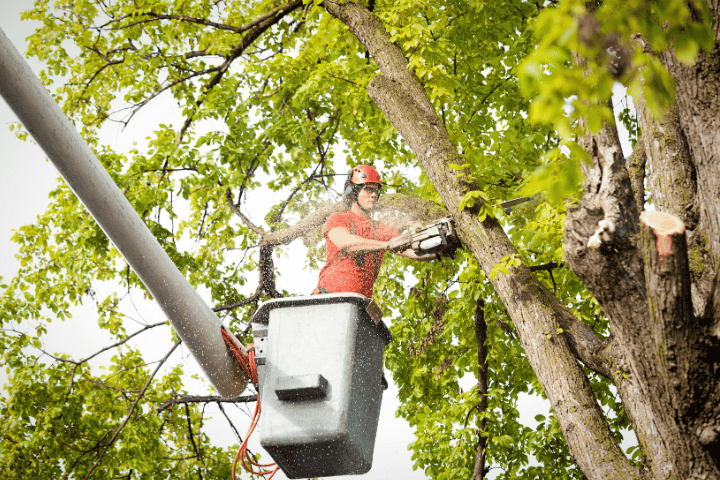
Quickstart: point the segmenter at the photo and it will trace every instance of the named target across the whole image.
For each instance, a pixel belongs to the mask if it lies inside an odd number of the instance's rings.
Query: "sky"
[[[36,217],[44,211],[48,203],[48,194],[57,184],[57,172],[37,144],[18,140],[8,127],[18,121],[4,101],[0,99],[0,275],[7,281],[17,273],[20,264],[14,257],[18,247],[9,239],[20,226],[33,223]],[[423,471],[413,471],[411,455],[406,446],[415,439],[413,429],[402,419],[394,417],[398,406],[397,389],[392,382],[392,377],[386,373],[391,385],[384,395],[376,443],[374,465],[370,472],[362,476],[348,476],[344,478],[415,480],[425,478]],[[97,327],[95,309],[92,301],[89,297],[85,305],[75,308],[73,318],[64,322],[53,322],[45,341],[45,348],[53,352],[65,351],[77,358],[89,355],[110,343],[110,337]],[[128,151],[134,142],[141,144],[159,122],[178,125],[182,121],[172,101],[160,95],[152,106],[140,112],[125,130],[113,125],[103,128],[100,142],[110,145],[117,151]],[[304,270],[301,262],[293,259],[305,257],[298,244],[285,248],[286,256],[277,262],[278,269],[286,273],[278,279],[279,287],[296,292],[308,291],[317,281],[317,272]],[[26,47],[25,38],[33,32],[33,23],[20,21],[20,13],[32,6],[32,0],[0,0],[0,27],[22,53]],[[139,325],[127,325],[128,332],[136,331],[144,324],[163,320],[164,316],[156,304],[134,296],[131,306],[126,302],[126,310]],[[237,444],[234,435],[220,414],[209,408],[208,413],[216,419],[209,422],[206,430],[213,442],[223,446]],[[157,331],[146,335],[136,345],[141,348],[148,359],[160,359],[166,351],[165,345],[169,346],[166,332]],[[532,427],[536,424],[534,415],[547,413],[548,404],[539,398],[525,396],[521,401],[520,409],[522,422]],[[185,363],[187,373],[201,372],[186,349],[180,349],[181,353],[174,355],[174,361]],[[186,387],[192,394],[204,394],[208,384],[189,381]],[[229,412],[241,427],[241,434],[247,422],[246,414],[239,409]],[[99,299],[114,290],[116,286],[108,283],[95,285]],[[260,194],[250,194],[246,205],[270,205]],[[35,74],[43,67],[33,60],[28,60]],[[252,450],[261,451],[256,434],[251,445]],[[257,210],[249,213],[256,219],[264,218],[264,212]],[[0,371],[0,384],[4,383],[4,373]],[[280,473],[275,479],[287,478]]]

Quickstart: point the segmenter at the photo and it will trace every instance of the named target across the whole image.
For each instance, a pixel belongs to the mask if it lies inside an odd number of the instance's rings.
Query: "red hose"
[[[236,467],[239,460],[241,461],[244,469],[251,474],[260,476],[269,475],[268,480],[272,478],[279,469],[275,463],[265,464],[256,463],[250,456],[247,450],[247,446],[250,435],[252,434],[259,420],[261,412],[260,398],[258,396],[255,409],[250,426],[244,440],[240,446],[234,460],[232,468],[232,479],[236,480]],[[254,343],[247,346],[248,354],[247,358],[238,347],[229,332],[222,328],[221,331],[223,338],[234,354],[238,362],[253,383],[257,383],[258,379],[257,366],[255,362],[255,352]],[[260,469],[276,467],[271,470],[254,471],[252,466]]]

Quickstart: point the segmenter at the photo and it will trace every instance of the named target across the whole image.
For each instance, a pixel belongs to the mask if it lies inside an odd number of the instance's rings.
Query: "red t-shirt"
[[[334,228],[342,227],[347,229],[350,233],[364,238],[387,241],[399,235],[396,229],[388,225],[375,222],[374,226],[372,221],[350,211],[345,213],[341,212],[333,213],[328,219],[323,229],[323,234],[326,240],[326,265],[320,270],[318,288],[323,288],[333,293],[348,292],[359,293],[367,297],[372,298],[374,283],[384,255],[384,251],[368,253],[363,255],[341,254],[339,248],[329,240],[327,233]]]

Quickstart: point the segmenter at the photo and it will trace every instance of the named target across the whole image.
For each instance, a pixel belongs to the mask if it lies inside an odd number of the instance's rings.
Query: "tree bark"
[[[477,305],[474,318],[476,338],[478,349],[478,393],[481,399],[478,407],[479,413],[487,411],[488,405],[487,393],[488,383],[488,374],[487,348],[485,345],[487,338],[487,324],[485,320],[484,309],[484,301],[480,300]],[[483,480],[485,477],[485,458],[486,438],[484,434],[487,422],[485,418],[482,418],[479,423],[478,434],[478,444],[472,480]]]
[[[677,116],[681,130],[687,140],[687,145],[696,171],[697,187],[697,210],[699,210],[699,223],[712,260],[710,267],[716,266],[720,258],[720,169],[720,118],[717,114],[720,109],[720,47],[717,43],[713,52],[700,52],[695,65],[688,66],[679,62],[672,51],[667,51],[659,57],[676,82],[675,99]],[[717,39],[720,22],[720,6],[715,2],[710,2],[713,13],[715,30]]]
[[[656,210],[669,213],[678,216],[685,225],[690,263],[692,301],[696,315],[702,315],[709,295],[712,279],[712,269],[707,267],[713,263],[702,233],[704,229],[699,225],[700,215],[698,192],[697,174],[686,136],[681,126],[677,112],[677,106],[673,106],[662,118],[656,118],[648,111],[643,101],[637,100],[636,107],[639,124],[648,141],[644,143],[644,148],[636,148],[637,154],[646,156],[649,169],[648,188],[653,193],[651,200]]]
[[[718,104],[717,85],[701,84],[697,74],[698,66],[683,70],[671,54],[663,54],[664,62],[683,88],[679,90],[676,107],[657,120],[646,110],[641,99],[636,99],[642,136],[627,167],[620,151],[615,127],[606,125],[599,133],[580,140],[592,159],[591,166],[583,165],[585,192],[579,207],[569,209],[565,234],[566,258],[571,268],[592,292],[609,318],[620,365],[627,365],[627,377],[615,377],[615,382],[647,460],[648,475],[653,478],[718,478],[720,474],[716,463],[719,410],[715,359],[717,347],[705,338],[706,324],[714,322],[712,279],[717,259],[712,242],[706,241],[709,231],[716,235],[716,219],[708,220],[718,206],[718,165],[706,157],[715,155],[717,128],[715,115],[699,108],[697,100],[701,99],[715,111]],[[665,252],[653,229],[638,226],[638,206],[644,197],[640,167],[643,157],[647,159],[653,204],[657,209],[674,213],[687,225],[687,235],[672,236],[670,253]],[[698,155],[705,155],[705,175],[712,177],[701,182]],[[705,310],[705,323],[697,320]],[[684,107],[681,98],[684,89],[686,99]]]
[[[461,165],[463,162],[414,74],[408,68],[408,62],[377,18],[365,8],[352,2],[324,1],[327,11],[345,23],[368,50],[382,72],[368,84],[368,93],[413,150],[424,171],[430,178],[448,210],[454,218],[463,242],[472,252],[488,276],[493,266],[516,251],[496,220],[489,217],[482,221],[472,211],[459,209],[460,202],[469,187],[451,173],[448,163]],[[527,267],[523,266],[495,277],[492,282],[515,325],[530,362],[548,396],[575,460],[590,479],[620,478],[627,479],[638,478],[638,470],[629,463],[613,439],[606,421],[595,400],[587,379],[570,346],[567,335],[557,333],[560,325],[556,317],[561,316],[574,323],[579,323],[532,275]]]
[[[706,361],[696,363],[705,353],[693,353],[699,342],[699,326],[690,310],[674,307],[671,315],[682,313],[683,317],[673,321],[663,316],[673,303],[670,299],[671,284],[658,281],[659,258],[665,258],[665,252],[658,258],[658,245],[649,241],[641,242],[635,193],[622,156],[614,127],[606,125],[598,134],[586,136],[581,142],[591,156],[592,164],[584,167],[585,193],[579,207],[568,210],[565,235],[566,258],[571,268],[593,293],[608,317],[617,342],[618,366],[621,371],[627,368],[626,377],[615,376],[615,382],[651,470],[650,478],[663,478],[667,475],[675,475],[679,478],[700,478],[705,473],[718,474],[717,467],[692,433],[696,422],[687,417],[691,411],[696,415],[700,404],[708,399],[708,390],[691,387],[686,377],[698,378],[709,374]],[[677,265],[674,280],[688,289],[675,288],[677,301],[690,308],[689,274],[683,233],[681,246],[675,248],[671,258],[681,257],[686,260],[672,260]],[[651,131],[643,130],[644,141],[651,145],[655,142]],[[689,367],[690,359],[698,365],[698,372]],[[672,338],[672,349],[666,344]]]

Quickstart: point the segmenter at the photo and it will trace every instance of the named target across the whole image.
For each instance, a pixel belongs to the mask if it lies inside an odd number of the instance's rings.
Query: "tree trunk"
[[[598,353],[605,344],[584,324],[578,320],[534,278],[526,266],[513,268],[510,274],[501,274],[492,279],[493,284],[513,320],[530,362],[551,403],[575,461],[590,479],[620,478],[625,479],[638,478],[639,470],[631,465],[615,442],[576,355],[588,366],[609,375],[613,374],[609,362]],[[454,218],[463,242],[483,267],[488,277],[493,266],[516,251],[497,221],[490,217],[482,221],[473,211],[459,209],[461,200],[470,187],[457,178],[448,164],[462,165],[461,159],[416,77],[408,68],[407,60],[395,45],[379,20],[365,8],[352,2],[337,3],[325,0],[324,5],[328,12],[344,22],[369,51],[382,72],[368,84],[368,93],[409,145]],[[569,333],[557,333],[561,328]]]
[[[482,300],[478,302],[474,318],[476,338],[478,349],[478,393],[481,398],[478,408],[478,413],[485,412],[488,407],[487,391],[488,385],[488,377],[487,348],[485,345],[487,338],[487,326],[484,314],[484,303]],[[485,477],[485,456],[486,438],[484,434],[486,426],[486,419],[484,418],[479,422],[478,435],[478,444],[472,480],[483,480]]]
[[[613,125],[605,126],[598,134],[586,136],[581,142],[592,158],[591,166],[583,166],[585,177],[585,194],[579,206],[569,211],[565,235],[566,257],[570,266],[596,297],[609,319],[621,362],[627,369],[627,378],[616,377],[615,382],[646,458],[645,469],[649,478],[720,478],[717,462],[718,400],[716,368],[717,342],[710,334],[714,317],[713,284],[717,254],[709,235],[717,236],[718,180],[717,148],[717,75],[700,60],[694,67],[682,67],[669,52],[662,59],[678,83],[677,104],[661,118],[654,118],[647,110],[642,99],[635,99],[642,135],[630,164],[626,166]],[[649,171],[648,185],[654,208],[677,216],[662,214],[638,216],[638,203],[644,196],[642,158],[646,159]],[[676,231],[664,232],[664,223],[681,225]],[[697,155],[707,155],[702,162]],[[717,52],[708,58],[717,58]]]
[[[698,201],[698,192],[697,173],[685,133],[681,127],[676,104],[661,118],[655,119],[640,99],[636,104],[636,111],[641,125],[647,139],[636,150],[647,159],[649,173],[648,178],[648,188],[653,194],[651,200],[656,210],[673,214],[679,217],[684,223],[688,240],[688,253],[690,260],[692,302],[695,308],[695,315],[703,315],[712,280],[711,269],[706,266],[713,263],[708,249],[709,245],[704,239],[702,234],[703,228],[698,229],[700,220],[700,211]]]
[[[591,157],[591,164],[582,166],[585,177],[585,194],[579,206],[568,209],[565,235],[566,261],[594,295],[609,318],[613,337],[601,340],[584,323],[579,321],[522,266],[490,279],[514,323],[530,363],[548,397],[572,455],[588,479],[673,478],[720,478],[716,461],[720,447],[720,392],[716,375],[717,338],[706,334],[720,331],[720,277],[714,269],[720,255],[720,127],[720,72],[717,50],[690,68],[681,66],[670,53],[662,59],[678,82],[677,109],[651,127],[654,120],[641,111],[642,138],[629,175],[614,126],[606,126],[597,134],[587,136],[580,141]],[[356,3],[325,1],[326,10],[344,22],[370,52],[381,72],[368,85],[369,95],[407,142],[454,218],[462,240],[489,276],[492,267],[516,251],[499,225],[491,216],[481,221],[475,211],[458,208],[465,193],[474,187],[459,179],[447,164],[464,164],[403,54],[374,15]],[[579,362],[614,381],[646,457],[642,470],[631,466],[615,442]],[[646,159],[651,170],[650,187],[660,189],[653,197],[680,217],[680,222],[667,215],[639,217],[644,201],[643,172]],[[675,226],[668,230],[665,221]]]

